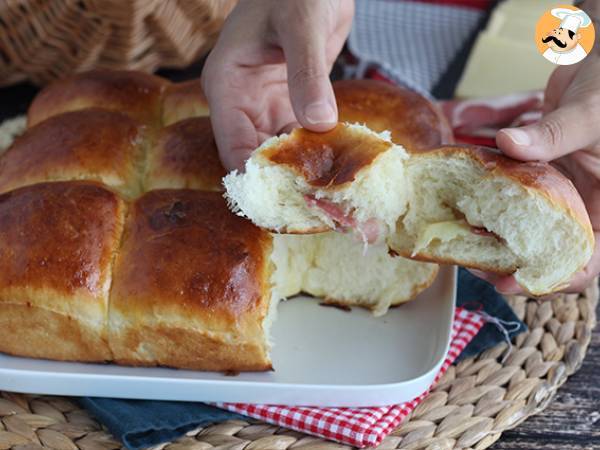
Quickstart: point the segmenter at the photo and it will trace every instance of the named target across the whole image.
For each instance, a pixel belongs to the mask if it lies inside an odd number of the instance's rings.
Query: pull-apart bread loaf
[[[358,91],[367,81],[343,83],[343,95],[338,97],[340,118],[354,120],[364,124],[339,123],[331,132],[315,133],[302,129],[268,140],[255,151],[247,162],[244,173],[230,173],[225,179],[228,199],[234,211],[249,218],[259,226],[285,233],[313,233],[325,230],[351,231],[366,243],[386,241],[393,252],[410,258],[440,263],[453,263],[503,274],[514,274],[516,280],[532,295],[542,295],[562,288],[576,272],[583,268],[591,256],[594,244],[592,228],[582,200],[570,181],[548,163],[521,163],[505,157],[491,149],[465,146],[441,146],[442,130],[431,142],[415,131],[414,139],[403,134],[410,129],[411,118],[397,110],[397,117],[407,122],[402,126],[393,126],[387,103],[402,105],[409,112],[409,103],[401,100],[406,91],[376,84],[367,89],[366,99],[377,99],[384,106],[361,110],[356,106],[358,94],[351,96],[353,83]],[[431,129],[444,130],[446,126],[435,110],[416,107],[418,121],[429,112],[429,121],[438,125]],[[367,127],[371,125],[379,131],[389,125],[397,142],[384,131],[378,134]],[[406,151],[398,142],[405,142]]]
[[[335,232],[296,236],[271,233],[230,212],[223,194],[224,169],[220,164],[209,121],[207,105],[197,81],[173,84],[161,78],[134,72],[95,71],[76,75],[47,87],[35,99],[28,112],[29,127],[0,158],[0,328],[5,331],[0,339],[0,350],[9,354],[61,360],[102,361],[144,366],[161,365],[202,370],[270,370],[268,330],[279,300],[303,292],[323,297],[326,302],[367,307],[381,315],[389,307],[412,298],[434,280],[438,265],[389,256],[386,244],[371,245],[364,254],[363,242]],[[383,153],[394,164],[389,148],[404,161],[405,153],[384,139],[380,151],[370,154],[366,160],[380,158]],[[377,134],[366,131],[370,136],[380,140]]]

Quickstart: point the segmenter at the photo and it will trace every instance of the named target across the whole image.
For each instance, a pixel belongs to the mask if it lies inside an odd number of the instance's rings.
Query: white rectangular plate
[[[18,392],[75,396],[94,396],[145,399],[331,406],[374,406],[395,404],[411,400],[422,393],[429,387],[444,360],[449,344],[454,312],[456,281],[456,268],[442,267],[434,284],[413,301],[390,310],[385,316],[377,318],[367,311],[355,307],[351,312],[320,306],[318,300],[299,297],[280,304],[272,332],[274,346],[272,358],[275,371],[266,373],[244,373],[234,376],[211,372],[200,372],[162,368],[135,368],[110,365],[58,362],[0,355],[0,389]]]

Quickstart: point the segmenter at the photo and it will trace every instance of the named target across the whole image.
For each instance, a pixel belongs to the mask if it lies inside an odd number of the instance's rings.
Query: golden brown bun
[[[204,370],[266,370],[271,367],[266,339],[262,326],[270,301],[270,283],[271,269],[269,257],[272,244],[271,235],[230,212],[221,194],[188,190],[160,190],[147,193],[133,204],[127,219],[122,247],[116,259],[111,300],[110,345],[117,362],[138,365],[161,365]]]
[[[59,182],[33,185],[0,195],[0,328],[2,332],[0,351],[13,354],[62,360],[102,361],[111,359],[107,338],[107,320],[112,258],[118,247],[125,213],[123,201],[113,193],[96,184],[81,182]]]
[[[226,175],[226,171],[221,164],[213,135],[210,121],[208,117],[201,117],[182,120],[160,130],[155,144],[148,154],[147,171],[144,187],[146,191],[155,189],[170,188],[186,188],[215,191],[223,191],[222,178]]]
[[[93,70],[75,75],[55,82],[44,88],[35,98],[28,111],[28,126],[30,127],[50,117],[63,112],[79,110],[90,107],[99,107],[110,110],[122,112],[143,123],[158,125],[161,120],[161,106],[162,94],[169,82],[162,78],[136,71]]]
[[[343,80],[333,83],[339,114],[339,121],[364,124],[376,132],[390,131],[393,143],[402,145],[408,152],[415,152],[427,150],[438,147],[442,144],[452,142],[452,131],[443,115],[434,104],[415,92],[385,82],[372,80]]]
[[[202,89],[200,79],[196,79],[189,81],[171,84],[167,88],[164,95],[162,110],[162,117],[163,125],[167,126],[184,119],[195,117],[209,116],[209,110],[208,103]]]
[[[392,143],[379,138],[375,135],[364,134],[358,134],[345,125],[340,123],[330,131],[323,133],[312,132],[303,128],[294,129],[287,139],[280,140],[270,147],[263,150],[260,155],[271,163],[285,165],[304,178],[307,183],[313,186],[320,187],[335,188],[353,181],[358,172],[372,164],[379,155],[387,151],[392,147]]]
[[[129,197],[139,195],[141,178],[139,171],[143,157],[142,145],[145,138],[142,127],[136,121],[125,114],[93,108],[74,112],[70,112],[54,116],[31,128],[18,138],[0,160],[0,192],[6,192],[15,188],[45,181],[50,181],[82,179],[100,181]]]

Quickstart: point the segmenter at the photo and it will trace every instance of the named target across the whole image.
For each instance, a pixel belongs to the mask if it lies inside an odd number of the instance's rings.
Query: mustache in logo
[[[554,36],[549,36],[545,38],[542,38],[542,42],[545,43],[552,41],[559,47],[562,48],[564,48],[568,45],[557,38]]]

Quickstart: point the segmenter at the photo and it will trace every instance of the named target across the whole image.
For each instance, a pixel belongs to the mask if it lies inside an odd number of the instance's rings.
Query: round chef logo
[[[570,5],[561,5],[546,12],[537,23],[535,41],[539,51],[548,61],[558,65],[569,65],[577,63],[584,59],[591,50],[594,44],[595,33],[594,26],[590,18],[584,11]]]

